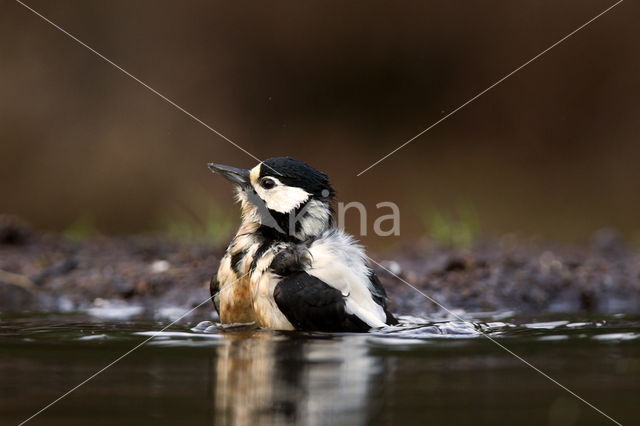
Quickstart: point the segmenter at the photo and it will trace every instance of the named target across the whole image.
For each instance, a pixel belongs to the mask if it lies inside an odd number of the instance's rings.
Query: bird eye
[[[269,178],[265,178],[261,180],[260,185],[265,189],[271,189],[276,186],[276,184],[274,180]]]

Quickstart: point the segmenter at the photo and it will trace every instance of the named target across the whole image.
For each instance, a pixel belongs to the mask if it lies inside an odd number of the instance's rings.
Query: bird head
[[[327,175],[315,169],[304,162],[287,157],[278,157],[265,160],[251,169],[242,169],[214,163],[208,163],[209,170],[221,175],[236,185],[238,198],[243,207],[243,220],[256,222],[274,228],[279,232],[303,240],[317,235],[333,223],[331,217],[331,202],[335,194]]]

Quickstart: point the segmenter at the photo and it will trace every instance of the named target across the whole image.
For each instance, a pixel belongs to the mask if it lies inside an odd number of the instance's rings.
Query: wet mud
[[[570,245],[511,237],[484,240],[466,248],[441,247],[424,241],[407,244],[391,252],[368,254],[392,273],[373,265],[389,293],[391,309],[399,314],[423,316],[442,313],[443,309],[416,289],[448,309],[470,312],[511,311],[518,314],[569,313],[640,313],[640,250],[626,244],[613,230],[602,230],[593,235],[590,242],[582,245]],[[119,306],[152,313],[159,310],[177,310],[195,307],[209,297],[208,285],[225,248],[199,243],[185,243],[157,236],[95,237],[76,241],[64,236],[34,232],[20,220],[10,217],[0,217],[0,311],[74,311]],[[206,303],[197,310],[206,316],[212,309],[211,303]]]

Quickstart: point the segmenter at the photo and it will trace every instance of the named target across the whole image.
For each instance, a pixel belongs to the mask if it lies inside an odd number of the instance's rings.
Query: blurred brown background
[[[640,229],[640,140],[640,93],[637,19],[640,7],[630,0],[624,3],[361,177],[355,174],[612,4],[604,0],[427,2],[273,1],[269,2],[63,1],[52,2],[29,0],[28,4],[260,158],[287,155],[302,159],[329,173],[342,201],[359,200],[370,206],[369,230],[376,216],[375,202],[392,200],[402,208],[402,239],[426,231],[431,213],[453,220],[470,210],[483,234],[519,233],[563,240],[582,240],[602,226],[612,226],[634,239]],[[210,214],[237,221],[229,185],[205,169],[208,160],[250,168],[255,161],[129,78],[12,0],[0,1],[0,212],[18,214],[42,229],[65,230],[82,219],[102,233],[121,233],[162,230],[180,205],[196,216]]]

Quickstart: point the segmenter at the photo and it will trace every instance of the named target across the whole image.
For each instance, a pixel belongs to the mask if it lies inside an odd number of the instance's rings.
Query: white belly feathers
[[[325,232],[310,245],[309,249],[312,263],[306,272],[340,291],[345,298],[345,308],[347,313],[355,315],[371,327],[381,327],[385,326],[386,315],[382,307],[373,300],[370,287],[369,268],[365,265],[364,254],[361,246],[357,245],[350,236],[337,229],[333,229]],[[294,329],[292,325],[282,313],[275,302],[273,295],[275,287],[281,278],[270,271],[269,267],[278,249],[277,245],[262,255],[251,275],[251,286],[253,293],[253,304],[260,326],[278,329]]]

